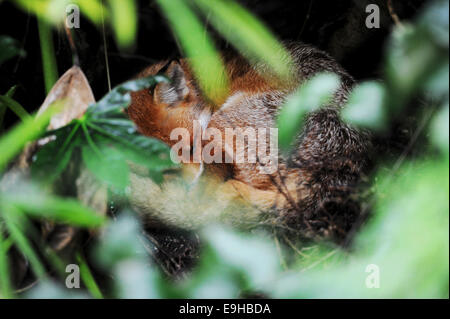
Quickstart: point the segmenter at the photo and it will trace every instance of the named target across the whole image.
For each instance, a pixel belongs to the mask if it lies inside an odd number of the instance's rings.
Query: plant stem
[[[58,78],[58,74],[56,60],[54,52],[53,40],[52,35],[51,28],[48,23],[38,17],[38,26],[40,42],[42,59],[42,64],[46,91],[47,95]]]

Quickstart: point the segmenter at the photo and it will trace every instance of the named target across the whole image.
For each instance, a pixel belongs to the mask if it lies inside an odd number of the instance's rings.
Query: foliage
[[[418,131],[429,144],[414,160],[403,154],[396,163],[380,163],[371,180],[374,198],[367,206],[372,206],[374,214],[357,235],[351,252],[324,243],[316,246],[309,252],[297,251],[287,270],[281,261],[285,250],[279,249],[273,239],[264,233],[243,234],[217,226],[206,228],[200,233],[204,244],[200,261],[188,278],[177,282],[168,281],[153,264],[148,265],[148,255],[155,247],[142,236],[142,226],[131,211],[122,211],[115,220],[105,222],[104,218],[73,200],[45,193],[32,183],[19,183],[16,189],[0,192],[0,297],[16,297],[10,282],[8,252],[14,245],[26,256],[40,281],[25,297],[47,297],[194,298],[209,297],[231,298],[247,293],[262,292],[269,297],[288,298],[326,298],[330,297],[387,298],[431,297],[448,298],[449,206],[449,120],[448,1],[437,0],[431,3],[414,24],[405,23],[394,30],[385,54],[385,78],[383,82],[367,81],[356,87],[342,113],[342,118],[350,124],[370,129],[375,136],[383,134],[393,126],[396,119],[412,112],[410,105],[418,96],[425,100],[425,111],[430,117],[423,116],[424,132]],[[83,162],[95,176],[113,188],[126,189],[129,160],[146,166],[154,180],[161,180],[163,170],[172,167],[168,154],[168,148],[154,140],[140,136],[131,122],[126,120],[123,112],[130,100],[129,91],[139,90],[166,80],[161,77],[151,77],[121,84],[97,103],[90,106],[84,117],[46,135],[55,137],[38,152],[31,171],[37,182],[51,182],[66,168],[73,154],[80,150]],[[197,19],[196,12],[211,16],[211,24],[253,63],[265,62],[281,75],[285,72],[273,53],[280,47],[263,25],[233,2],[218,1],[216,7],[203,0],[181,1],[161,1],[159,3],[187,55],[192,58],[208,56],[206,65],[218,75],[223,67]],[[49,278],[40,256],[31,242],[34,238],[31,218],[43,218],[89,228],[104,226],[100,240],[87,256],[101,269],[113,278],[110,292],[100,289],[83,255],[77,255],[86,289],[82,294],[64,289],[62,283]],[[333,76],[321,74],[300,87],[289,99],[279,117],[280,144],[286,151],[300,129],[306,114],[325,104],[337,87],[339,81]],[[26,143],[41,137],[51,115],[49,111],[36,118],[28,117],[0,139],[0,169],[4,170],[7,165]],[[132,43],[136,30],[131,26],[122,26],[124,14],[133,23],[134,1],[126,2],[129,8],[121,8],[126,1],[111,1],[111,10],[117,14],[111,21],[115,28],[122,28],[116,35],[119,42],[125,45]],[[45,0],[32,2],[16,0],[17,5],[25,7],[49,21],[55,21],[52,11],[56,6],[55,1]],[[100,1],[78,1],[94,23],[101,21],[100,10],[105,9]],[[366,287],[369,265],[378,266],[380,273],[380,289]],[[206,88],[208,76],[197,73]],[[3,98],[0,102],[7,105],[9,100]]]
[[[137,131],[134,123],[126,118],[123,110],[131,101],[129,91],[137,91],[167,80],[161,76],[152,76],[127,82],[116,87],[97,103],[90,105],[82,118],[73,120],[70,124],[59,129],[47,132],[47,136],[54,136],[55,140],[43,146],[36,155],[32,167],[32,174],[41,181],[52,182],[67,166],[73,152],[81,149],[83,162],[94,175],[111,186],[123,191],[128,184],[128,159],[149,169],[150,176],[157,181],[161,181],[163,171],[174,166],[170,159],[168,146],[155,139],[142,136]]]

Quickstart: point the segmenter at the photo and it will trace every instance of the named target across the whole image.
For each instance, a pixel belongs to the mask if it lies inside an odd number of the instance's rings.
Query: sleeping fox
[[[196,124],[202,130],[211,129],[225,137],[227,129],[267,129],[276,128],[276,118],[287,97],[307,80],[321,72],[330,72],[338,75],[342,83],[329,104],[319,110],[309,114],[291,153],[287,155],[275,152],[276,169],[269,172],[261,170],[261,163],[257,161],[222,161],[183,163],[181,175],[169,175],[161,185],[156,185],[139,168],[131,175],[131,203],[145,218],[149,223],[161,223],[192,230],[207,222],[219,220],[244,227],[264,223],[303,231],[303,235],[343,235],[350,228],[358,213],[355,209],[351,197],[365,167],[370,142],[367,135],[341,121],[339,114],[354,83],[352,77],[329,55],[308,45],[297,43],[287,43],[286,47],[293,60],[292,75],[289,80],[278,80],[263,64],[251,65],[241,56],[226,54],[222,57],[229,80],[229,93],[217,105],[213,105],[202,93],[191,71],[187,59],[161,61],[143,70],[137,77],[164,74],[171,82],[157,84],[154,88],[131,93],[132,101],[127,111],[130,119],[134,121],[142,134],[159,139],[173,147],[181,140],[173,137],[173,131],[182,127],[191,137],[182,141],[182,148],[190,150],[189,159],[193,158],[198,147],[196,139]],[[237,148],[236,137],[215,144],[211,156],[224,159]],[[268,134],[244,136],[244,149],[270,138]],[[349,202],[353,204],[339,210],[335,204]],[[207,139],[200,142],[200,148],[211,141]]]

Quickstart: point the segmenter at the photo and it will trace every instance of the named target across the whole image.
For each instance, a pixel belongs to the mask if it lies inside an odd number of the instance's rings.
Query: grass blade
[[[59,104],[57,104],[47,110],[40,115],[35,117],[28,117],[21,123],[7,133],[0,141],[0,148],[1,152],[0,161],[0,172],[4,169],[9,161],[20,152],[27,142],[31,141],[39,137],[45,130],[51,117],[59,107]]]
[[[3,203],[3,209],[2,214],[4,218],[5,224],[8,231],[14,242],[20,250],[27,258],[30,262],[32,268],[34,272],[37,277],[42,278],[46,277],[46,273],[45,269],[28,240],[21,225],[19,218],[25,218],[21,212],[17,208],[12,205]]]
[[[106,219],[92,210],[84,206],[77,201],[72,199],[61,198],[37,193],[34,194],[29,192],[25,195],[16,193],[8,193],[7,201],[28,215],[36,217],[50,219],[55,221],[83,227],[99,227]]]
[[[6,111],[7,105],[3,104],[5,103],[0,103],[0,130],[1,132],[4,116],[4,115]],[[7,97],[12,98],[17,88],[17,86],[15,85],[11,87],[5,95]]]
[[[51,89],[56,82],[58,78],[58,74],[56,60],[54,52],[53,40],[50,25],[41,18],[38,17],[38,27],[40,42],[42,58],[42,65],[43,69],[46,93],[49,93]]]
[[[77,255],[77,261],[80,267],[80,275],[84,284],[93,297],[97,299],[104,299],[103,295],[98,286],[89,268],[89,267],[84,258],[79,252]]]
[[[3,230],[0,226],[0,296],[6,298],[10,298],[13,296],[12,292],[10,279],[9,262],[7,256],[9,248],[5,239],[3,235]]]
[[[290,75],[291,59],[289,54],[273,35],[259,20],[237,3],[231,0],[227,1],[219,0],[214,1],[206,0],[192,0],[203,13],[206,17],[208,15],[213,26],[249,60],[254,63],[262,61],[266,63],[280,78],[287,79]]]
[[[217,105],[221,103],[228,93],[228,79],[222,62],[203,26],[188,5],[182,0],[173,0],[169,1],[163,0],[157,0],[158,3],[168,20],[187,57],[191,58],[190,62],[196,77],[204,94]]]
[[[5,96],[0,95],[0,104],[6,105],[8,107],[23,121],[31,116],[29,114],[23,107],[23,106],[13,99],[5,95]]]

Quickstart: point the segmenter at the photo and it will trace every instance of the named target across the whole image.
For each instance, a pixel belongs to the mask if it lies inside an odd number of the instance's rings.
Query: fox
[[[243,162],[183,163],[178,174],[166,174],[162,184],[155,184],[141,168],[135,167],[130,178],[130,201],[133,207],[144,216],[147,223],[169,225],[185,229],[196,229],[210,222],[219,221],[239,227],[252,227],[263,224],[299,231],[305,237],[324,236],[344,236],[352,226],[359,214],[358,205],[353,198],[359,182],[367,166],[370,139],[367,133],[344,122],[339,116],[356,81],[329,54],[309,45],[296,42],[288,42],[284,45],[292,60],[290,80],[280,80],[265,63],[251,63],[238,54],[220,53],[229,81],[229,88],[226,96],[215,105],[203,93],[186,58],[163,60],[146,68],[138,74],[137,78],[160,74],[165,76],[170,81],[159,83],[152,88],[131,93],[131,102],[127,109],[128,116],[136,125],[140,134],[158,139],[173,148],[180,140],[171,138],[171,133],[178,128],[184,128],[192,137],[184,142],[192,155],[196,152],[195,122],[203,129],[214,129],[224,134],[231,128],[275,129],[278,116],[285,102],[293,92],[318,73],[326,72],[336,74],[340,80],[340,86],[328,103],[319,109],[308,114],[289,154],[276,151],[277,170],[268,173],[261,170],[261,163]],[[236,150],[235,140],[221,142],[214,151],[225,157],[228,150]],[[252,143],[268,136],[246,136],[246,147]]]

